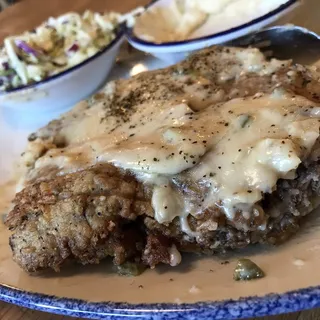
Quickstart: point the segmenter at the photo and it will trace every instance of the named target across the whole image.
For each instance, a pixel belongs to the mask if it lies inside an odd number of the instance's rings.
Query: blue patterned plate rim
[[[199,302],[191,304],[173,304],[165,303],[143,304],[136,304],[109,302],[92,302],[67,298],[63,298],[25,291],[5,285],[0,285],[0,300],[31,309],[75,317],[82,317],[92,319],[110,319],[114,320],[128,317],[154,320],[203,319],[217,320],[228,319],[240,319],[291,312],[320,307],[320,286],[306,288],[281,294],[271,294],[261,297],[247,297],[236,300],[228,300],[212,302]]]

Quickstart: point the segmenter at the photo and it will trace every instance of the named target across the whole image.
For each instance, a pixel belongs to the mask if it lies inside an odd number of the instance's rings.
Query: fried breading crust
[[[180,251],[211,253],[244,247],[252,243],[276,243],[284,241],[299,229],[299,223],[303,214],[312,210],[310,200],[320,194],[320,169],[316,162],[307,167],[300,166],[297,180],[279,180],[276,192],[265,198],[264,208],[268,213],[271,205],[276,208],[281,202],[282,207],[278,215],[268,216],[266,230],[259,230],[254,228],[250,231],[238,230],[226,220],[221,212],[207,212],[198,218],[190,217],[189,222],[192,229],[202,231],[202,236],[196,239],[188,238],[182,233],[179,219],[175,219],[170,225],[159,224],[153,218],[153,211],[150,200],[150,191],[135,180],[131,174],[107,164],[95,166],[87,170],[70,174],[46,181],[42,181],[26,188],[16,196],[15,205],[8,218],[6,224],[14,232],[10,239],[10,243],[15,261],[28,272],[33,272],[48,268],[58,271],[63,263],[69,260],[74,260],[83,264],[97,263],[108,256],[112,256],[116,265],[131,261],[153,267],[159,263],[170,264],[170,249],[174,243]],[[209,229],[210,222],[214,222],[220,213],[219,229],[213,231]],[[202,229],[203,222],[207,224],[207,230]]]

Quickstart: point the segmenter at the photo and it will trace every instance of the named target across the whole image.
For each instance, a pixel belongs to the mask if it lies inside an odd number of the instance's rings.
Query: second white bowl
[[[198,38],[174,42],[156,43],[139,39],[134,33],[132,28],[127,28],[126,35],[131,45],[137,49],[151,54],[167,62],[174,64],[186,58],[190,53],[217,44],[224,43],[261,29],[273,23],[292,12],[296,8],[300,5],[300,0],[289,0],[272,11],[251,21],[224,31],[210,34],[210,20],[201,28],[203,35],[198,34]],[[148,7],[161,5],[162,6],[170,2],[172,0],[159,0]]]

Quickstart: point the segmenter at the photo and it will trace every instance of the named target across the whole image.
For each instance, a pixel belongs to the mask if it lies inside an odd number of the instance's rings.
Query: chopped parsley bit
[[[218,169],[221,169],[221,166],[218,166]]]
[[[247,190],[248,193],[252,193],[252,190]]]
[[[167,209],[169,207],[165,206],[164,205],[164,209]]]
[[[130,134],[129,137],[132,137],[136,134]]]
[[[238,152],[241,152],[242,150],[243,149],[238,149]]]
[[[159,162],[159,159],[155,158],[153,158],[153,161],[158,162]]]
[[[212,177],[214,177],[215,174],[211,172],[210,172],[209,176]]]
[[[225,123],[225,127],[228,127],[229,125],[229,123]]]

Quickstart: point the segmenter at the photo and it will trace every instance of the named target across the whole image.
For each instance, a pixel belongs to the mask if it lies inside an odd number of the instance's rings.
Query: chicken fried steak
[[[57,271],[67,261],[72,260],[85,264],[97,263],[108,256],[112,256],[117,266],[129,262],[152,267],[160,263],[176,266],[181,262],[181,251],[212,254],[257,243],[281,243],[297,231],[303,217],[318,206],[320,189],[319,179],[320,171],[319,163],[320,92],[319,73],[315,70],[285,61],[266,61],[261,53],[255,49],[246,49],[214,47],[196,54],[179,64],[166,69],[143,73],[128,80],[120,80],[110,83],[90,100],[82,102],[71,111],[30,136],[28,147],[22,157],[24,176],[14,202],[14,209],[9,213],[6,223],[12,232],[10,243],[15,261],[28,272],[51,268]]]

